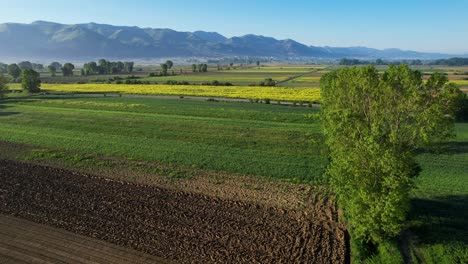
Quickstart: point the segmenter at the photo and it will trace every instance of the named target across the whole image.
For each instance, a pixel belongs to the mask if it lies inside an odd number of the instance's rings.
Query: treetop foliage
[[[0,72],[0,99],[3,98],[6,91],[8,89],[7,84],[8,82],[6,78],[3,74],[3,73]]]
[[[40,88],[41,82],[39,73],[31,69],[25,69],[21,71],[21,74],[22,88],[27,91],[31,93],[38,92],[40,91]]]
[[[63,76],[73,76],[73,71],[75,68],[75,66],[71,63],[65,63],[61,69],[62,71]]]
[[[16,64],[10,64],[9,66],[8,64],[7,70],[9,75],[10,75],[15,79],[19,77],[21,73],[21,71],[20,67]]]
[[[83,66],[83,72],[82,70],[83,75],[109,74],[114,74],[126,72],[127,73],[132,73],[133,71],[134,66],[134,62],[124,62],[118,61],[116,62],[108,61],[104,59],[100,59],[97,63],[93,61],[91,62],[85,63]]]
[[[419,167],[414,159],[416,149],[437,141],[447,140],[453,135],[455,102],[459,95],[459,89],[447,83],[447,79],[443,74],[435,73],[424,83],[420,71],[413,71],[407,65],[392,66],[384,74],[380,74],[374,66],[344,68],[325,74],[321,80],[322,115],[326,142],[330,150],[330,162],[327,172],[331,187],[337,195],[338,201],[344,209],[353,238],[360,243],[376,243],[399,234],[409,208],[409,193],[412,187],[412,180],[419,172]]]
[[[464,66],[468,65],[468,58],[463,58],[453,57],[455,58],[443,59],[436,60],[431,64],[438,65],[457,66]]]

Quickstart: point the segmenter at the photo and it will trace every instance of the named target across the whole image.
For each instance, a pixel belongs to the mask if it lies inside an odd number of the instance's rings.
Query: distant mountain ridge
[[[139,58],[143,59],[175,57],[218,57],[241,56],[285,58],[314,58],[319,59],[360,58],[405,59],[433,59],[453,57],[453,55],[389,49],[381,50],[364,47],[348,47],[344,48],[308,46],[290,39],[278,40],[274,38],[251,34],[238,37],[227,38],[216,32],[197,31],[193,32],[181,32],[169,29],[145,28],[126,26],[117,26],[92,23],[68,25],[44,21],[36,21],[30,24],[10,23],[0,24],[0,61],[5,58],[43,59],[47,58],[76,59],[117,58],[121,59],[130,58]]]

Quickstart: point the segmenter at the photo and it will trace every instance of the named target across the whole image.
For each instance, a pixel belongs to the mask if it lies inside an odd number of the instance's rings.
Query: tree
[[[15,79],[16,79],[20,76],[21,72],[21,70],[17,64],[10,64],[8,67],[8,74],[9,74]]]
[[[259,66],[260,66],[260,61],[256,61],[256,65]]]
[[[197,65],[196,64],[192,64],[192,72],[197,72]]]
[[[0,73],[7,73],[8,71],[8,65],[3,63],[0,63]]]
[[[56,70],[56,71],[61,69],[62,67],[62,65],[58,62],[53,62],[49,65],[55,68]]]
[[[375,63],[377,65],[384,65],[384,61],[381,59],[377,59]]]
[[[23,69],[21,73],[22,88],[27,91],[31,93],[38,92],[40,91],[40,84],[41,86],[40,76],[37,72],[31,69]]]
[[[33,69],[32,63],[28,61],[23,61],[19,63],[18,64],[18,65],[21,70],[28,69]]]
[[[75,67],[73,64],[69,63],[65,63],[62,68],[63,77],[64,76],[71,76],[73,75],[73,71]]]
[[[453,101],[456,103],[448,106],[448,107],[452,107],[450,111],[455,113],[455,119],[459,121],[468,121],[468,98],[467,94],[460,90],[456,84],[454,83],[448,83],[445,88],[446,97],[450,97],[449,101],[444,103],[446,104],[450,103]]]
[[[3,73],[0,73],[0,99],[3,98],[5,93],[8,88],[7,85],[8,81],[7,80],[4,76]]]
[[[112,66],[114,66],[113,69],[114,67],[113,73],[119,73],[123,71],[125,66],[123,62],[119,61],[117,62]]]
[[[43,71],[44,70],[44,66],[41,64],[36,63],[32,63],[32,69],[39,71]]]
[[[391,65],[386,73],[380,75],[374,66],[345,68],[325,74],[321,79],[322,115],[326,143],[330,150],[330,162],[326,174],[332,188],[336,194],[338,202],[344,211],[352,238],[352,248],[358,258],[365,256],[374,245],[399,234],[409,208],[409,195],[412,185],[412,178],[418,175],[420,170],[415,160],[415,150],[427,146],[432,142],[446,140],[453,135],[454,122],[454,102],[458,92],[450,85],[446,85],[447,79],[441,74],[433,74],[425,84],[419,71],[413,71],[405,65],[395,66]]]
[[[167,60],[166,63],[168,67],[168,69],[171,69],[173,66],[173,62],[171,60]]]
[[[62,69],[62,65],[58,62],[52,62],[47,68],[52,77],[54,77],[55,76],[57,71]]]
[[[165,75],[163,76],[167,75],[168,67],[169,66],[165,63],[161,64],[160,63],[161,69],[161,75]]]
[[[207,72],[208,65],[206,64],[199,64],[197,65],[198,71],[199,72]]]
[[[48,68],[48,70],[52,77],[54,77],[56,74],[57,69],[53,66],[51,65],[49,65]]]
[[[96,63],[97,62],[88,62],[90,63],[86,63],[83,65],[83,69],[84,75],[91,75],[98,74],[99,71],[98,66]]]
[[[134,62],[124,62],[124,67],[126,72],[131,73],[133,72],[134,64]]]
[[[109,73],[110,72],[109,67],[109,63],[104,59],[99,59],[98,64],[99,70],[98,68],[99,74]]]

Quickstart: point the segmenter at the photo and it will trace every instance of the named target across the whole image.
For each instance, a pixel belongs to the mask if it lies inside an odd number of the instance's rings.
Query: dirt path
[[[10,161],[0,160],[0,213],[17,216],[33,221],[58,227],[80,234],[100,239],[167,259],[180,263],[342,263],[346,261],[347,251],[344,231],[332,223],[326,224],[304,213],[252,204],[223,200],[206,196],[112,181],[65,170]]]
[[[111,263],[115,264],[134,263],[136,264],[153,263],[159,264],[170,263],[162,259],[137,251],[118,246],[99,240],[79,235],[60,229],[47,226],[11,216],[0,215],[0,263],[74,263],[78,264],[83,263]]]
[[[310,74],[318,72],[319,71],[326,70],[330,67],[326,67],[326,68],[319,69],[315,69],[301,74],[296,75],[292,77],[279,81],[276,82],[276,85],[292,81],[299,78],[310,75]]]

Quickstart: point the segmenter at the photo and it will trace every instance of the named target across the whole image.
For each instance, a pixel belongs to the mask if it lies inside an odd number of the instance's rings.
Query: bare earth
[[[51,227],[26,220],[10,216],[0,215],[0,263],[74,263],[78,264],[83,263],[105,263],[122,264],[127,263],[142,264],[149,263],[161,264],[170,263],[162,259],[140,252],[122,247],[96,239],[90,238],[72,233],[61,229]]]
[[[325,212],[307,213],[290,209],[271,207],[265,205],[221,199],[199,194],[140,185],[99,178],[81,173],[60,169],[5,160],[0,160],[0,214],[12,215],[40,223],[65,229],[74,233],[91,237],[143,252],[179,263],[347,263],[349,255],[345,230],[335,222],[317,216],[335,214],[332,208],[316,208]],[[0,242],[9,244],[4,233],[0,233]]]

